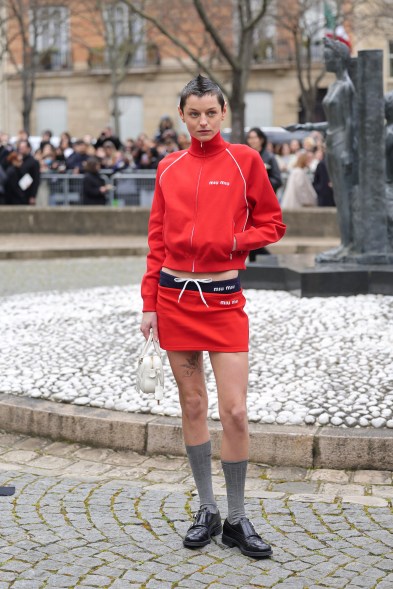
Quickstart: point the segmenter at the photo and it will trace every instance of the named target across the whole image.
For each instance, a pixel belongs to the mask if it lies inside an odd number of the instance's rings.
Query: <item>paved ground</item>
[[[0,259],[20,259],[49,258],[99,256],[108,255],[112,256],[121,255],[144,255],[148,252],[147,243],[147,236],[125,235],[80,235],[58,234],[0,234]]]
[[[100,286],[125,286],[131,284],[139,284],[146,267],[145,257],[135,256],[126,257],[112,257],[27,260],[0,260],[0,296],[31,292],[50,291],[54,290],[65,291],[82,288],[90,288]]]
[[[272,560],[256,561],[243,556],[236,548],[226,548],[219,537],[203,549],[192,551],[182,548],[182,539],[197,504],[188,466],[183,458],[142,456],[134,453],[118,452],[0,433],[0,484],[16,485],[14,497],[0,497],[0,589],[107,589],[127,589],[133,587],[151,589],[188,588],[192,589],[265,588],[296,589],[339,588],[391,589],[393,585],[393,550],[392,473],[384,471],[308,471],[304,469],[272,468],[254,464],[250,466],[247,493],[248,512],[260,532],[275,547]],[[225,489],[219,462],[214,462],[214,484],[222,516],[226,511]]]
[[[24,259],[99,256],[106,255],[144,255],[148,252],[146,236],[118,235],[73,235],[51,234],[0,234],[0,259]],[[315,253],[329,249],[339,244],[339,238],[321,237],[284,236],[279,242],[268,247],[272,254],[298,253]]]

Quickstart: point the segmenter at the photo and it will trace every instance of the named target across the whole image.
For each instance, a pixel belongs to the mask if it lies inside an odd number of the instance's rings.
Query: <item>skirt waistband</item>
[[[241,291],[241,285],[239,277],[232,279],[217,281],[210,280],[205,282],[204,280],[209,280],[207,279],[187,279],[175,280],[176,277],[161,270],[160,272],[159,285],[164,287],[182,290],[185,285],[185,290],[200,291],[208,293],[228,294]],[[198,282],[198,287],[196,283],[196,282]]]

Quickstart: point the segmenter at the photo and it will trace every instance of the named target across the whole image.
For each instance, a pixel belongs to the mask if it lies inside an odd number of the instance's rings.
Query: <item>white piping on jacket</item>
[[[230,155],[238,168],[244,183],[244,198],[246,205],[247,214],[246,215],[246,219],[242,231],[244,231],[248,220],[249,215],[249,211],[247,199],[247,188],[246,181],[242,172],[241,168],[239,164],[233,155],[229,150],[230,149],[226,148],[227,153]]]
[[[160,187],[161,185],[161,181],[164,174],[168,171],[170,167],[179,161],[186,155],[188,155],[188,153],[187,151],[181,155],[175,160],[164,170],[160,176],[159,181]]]

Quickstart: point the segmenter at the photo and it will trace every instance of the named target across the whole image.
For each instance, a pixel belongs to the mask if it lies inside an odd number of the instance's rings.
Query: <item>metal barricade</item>
[[[154,191],[156,174],[156,170],[141,171],[126,173],[117,173],[111,176],[110,182],[113,186],[113,197],[112,204],[116,206],[134,206],[151,207]]]
[[[107,193],[109,206],[134,206],[151,207],[154,191],[156,174],[156,170],[139,170],[134,172],[117,172],[109,176],[105,173],[99,174],[112,189]],[[54,206],[83,205],[83,174],[67,174],[43,173],[41,176],[41,182],[38,199],[40,205]]]

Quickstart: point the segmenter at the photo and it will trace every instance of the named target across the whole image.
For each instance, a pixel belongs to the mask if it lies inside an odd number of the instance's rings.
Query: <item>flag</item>
[[[324,2],[324,13],[326,24],[325,22],[326,34],[329,36],[333,36],[336,28],[336,20],[331,8],[328,2]]]
[[[324,10],[325,22],[326,36],[337,40],[347,45],[351,50],[351,45],[349,37],[343,25],[336,25],[336,18],[328,2],[324,1]]]

